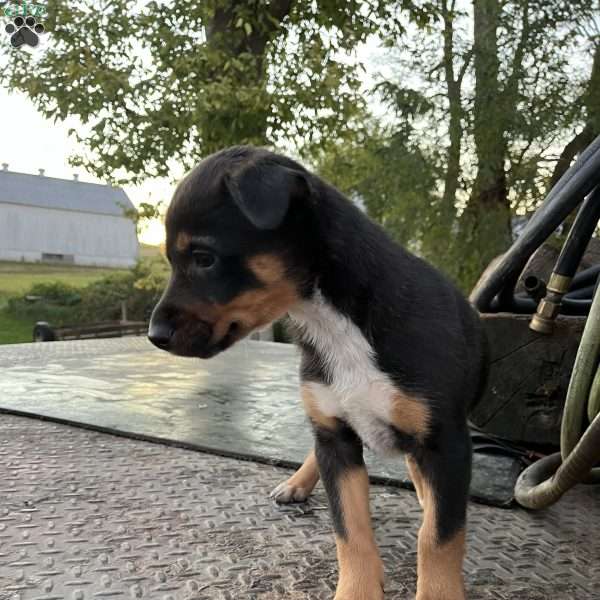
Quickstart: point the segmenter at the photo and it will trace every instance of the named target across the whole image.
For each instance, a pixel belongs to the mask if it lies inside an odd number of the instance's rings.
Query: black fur
[[[436,501],[436,518],[438,543],[443,543],[451,539],[456,532],[464,527],[471,474],[471,442],[466,424],[457,422],[443,427],[439,427],[435,434],[431,436],[425,445],[415,448],[411,453],[418,465],[423,475],[431,487]]]
[[[302,297],[308,298],[317,286],[330,305],[357,325],[374,350],[378,367],[404,392],[426,400],[432,417],[427,436],[422,441],[397,430],[398,447],[412,454],[437,497],[439,541],[449,539],[464,523],[470,473],[471,453],[466,426],[466,410],[476,402],[485,382],[485,342],[478,316],[456,288],[439,272],[392,241],[389,235],[335,189],[288,158],[252,147],[236,147],[217,153],[199,164],[179,186],[167,215],[167,249],[173,268],[172,282],[152,317],[174,331],[168,350],[207,357],[229,346],[236,338],[226,338],[208,348],[210,335],[190,346],[185,340],[194,332],[178,335],[191,318],[183,316],[189,303],[225,303],[247,290],[261,285],[245,267],[245,259],[260,253],[274,253],[284,260],[289,278],[294,281]],[[336,482],[343,470],[363,463],[358,461],[358,444],[345,429],[338,438],[317,428],[316,443],[321,471],[330,496],[337,531],[343,532],[343,521],[336,506]],[[196,269],[190,252],[175,249],[176,234],[185,231],[218,256],[218,263],[208,272]],[[302,379],[327,383],[325,363],[309,342],[302,342]]]
[[[227,173],[224,178],[227,189],[237,206],[253,225],[262,230],[271,230],[280,226],[288,211],[292,197],[306,191],[306,183],[301,174],[281,165],[276,169],[271,168],[267,165],[258,162],[244,165],[239,172],[232,174]]]
[[[353,430],[340,422],[339,427],[333,431],[318,426],[314,426],[315,442],[315,449],[321,477],[326,491],[335,532],[343,540],[347,539],[346,519],[351,519],[353,515],[344,515],[340,499],[340,478],[353,469],[364,467],[363,448],[361,441]]]
[[[326,365],[322,358],[312,344],[298,337],[297,343],[300,347],[302,351],[300,370],[300,375],[301,381],[306,382],[314,381],[327,384],[331,384],[331,378]]]

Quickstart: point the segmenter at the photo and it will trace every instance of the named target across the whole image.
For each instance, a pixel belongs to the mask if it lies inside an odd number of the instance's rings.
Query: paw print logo
[[[32,47],[38,46],[39,41],[39,34],[43,33],[45,29],[42,23],[37,23],[35,17],[29,16],[25,19],[18,15],[14,20],[5,27],[5,32],[11,35],[10,40],[11,44],[14,48],[18,48],[26,44]]]

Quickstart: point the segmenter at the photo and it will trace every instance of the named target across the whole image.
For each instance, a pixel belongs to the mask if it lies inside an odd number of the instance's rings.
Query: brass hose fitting
[[[551,334],[554,329],[555,320],[559,312],[563,296],[568,292],[572,278],[553,272],[547,285],[547,293],[545,297],[540,300],[536,312],[533,316],[529,327],[534,331],[544,334]]]

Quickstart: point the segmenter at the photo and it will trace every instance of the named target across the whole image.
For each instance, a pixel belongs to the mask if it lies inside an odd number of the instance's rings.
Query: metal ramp
[[[268,491],[290,472],[285,469],[105,434],[39,420],[3,414],[0,418],[0,600],[90,600],[94,599],[213,600],[331,600],[336,578],[335,548],[322,487],[306,505],[279,507],[268,499]],[[469,600],[594,600],[600,598],[600,489],[580,485],[553,507],[537,514],[471,504],[466,569]],[[417,530],[421,511],[412,491],[382,486],[372,486],[372,510],[387,576],[386,599],[404,600],[414,595]]]

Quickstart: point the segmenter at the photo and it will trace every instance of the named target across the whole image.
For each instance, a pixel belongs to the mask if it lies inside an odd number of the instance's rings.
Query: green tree
[[[577,121],[577,112],[572,109],[577,102],[570,88],[578,85],[578,78],[567,75],[574,57],[574,44],[580,43],[579,23],[592,15],[589,0],[575,0],[567,4],[559,0],[522,0],[511,2],[496,0],[473,0],[474,32],[473,50],[475,82],[473,104],[473,134],[477,159],[477,170],[464,220],[462,240],[467,242],[477,260],[471,273],[464,274],[467,279],[474,279],[494,256],[504,251],[512,241],[511,218],[518,206],[534,205],[541,200],[546,187],[541,180],[547,179],[549,172],[543,164],[547,157],[545,150],[557,136],[573,127]]]
[[[321,175],[366,209],[369,215],[385,227],[399,242],[443,267],[439,254],[432,248],[430,230],[434,223],[438,201],[434,192],[436,181],[435,160],[422,152],[417,143],[418,137],[408,121],[402,129],[394,128],[384,129],[376,123],[371,123],[365,132],[352,141],[324,146],[319,157],[319,171]]]
[[[583,86],[582,92],[575,100],[573,109],[580,112],[577,125],[583,123],[583,127],[573,132],[572,136],[565,145],[555,165],[549,184],[549,189],[555,185],[570,165],[575,157],[587,147],[600,133],[600,17],[579,24],[578,29],[582,39],[593,58],[589,78]],[[597,3],[596,9],[600,8]]]
[[[124,216],[130,219],[134,222],[138,236],[143,232],[148,223],[153,220],[162,218],[164,207],[163,203],[160,201],[156,204],[151,204],[147,202],[141,202],[137,207],[131,208],[123,207]]]
[[[86,150],[85,157],[74,157],[72,162],[103,178],[120,176],[119,181],[139,181],[152,176],[165,176],[176,162],[187,167],[218,148],[237,143],[271,144],[283,141],[308,150],[317,140],[345,137],[363,106],[354,51],[372,33],[395,28],[395,7],[382,0],[325,1],[317,3],[307,0],[180,0],[176,2],[121,0],[100,3],[90,0],[72,4],[49,0],[46,27],[51,33],[50,47],[41,53],[12,52],[0,66],[0,81],[9,87],[27,93],[44,116],[61,120],[77,115],[84,124],[83,130],[73,132]]]
[[[434,208],[431,226],[425,232],[433,241],[446,238],[443,252],[450,275],[467,290],[491,258],[504,251],[512,241],[511,220],[515,214],[532,210],[544,195],[563,140],[570,140],[595,113],[592,105],[599,106],[593,78],[588,78],[597,37],[591,34],[595,7],[586,0],[576,0],[568,5],[558,0],[475,0],[471,3],[454,0],[429,0],[412,3],[426,17],[427,27],[417,33],[408,26],[392,44],[402,50],[391,53],[395,72],[377,88],[388,108],[403,111],[407,105],[419,106],[419,149],[431,160],[438,160],[435,170],[439,175],[434,196],[442,200],[426,204]],[[573,153],[565,158],[567,165],[573,157]]]

